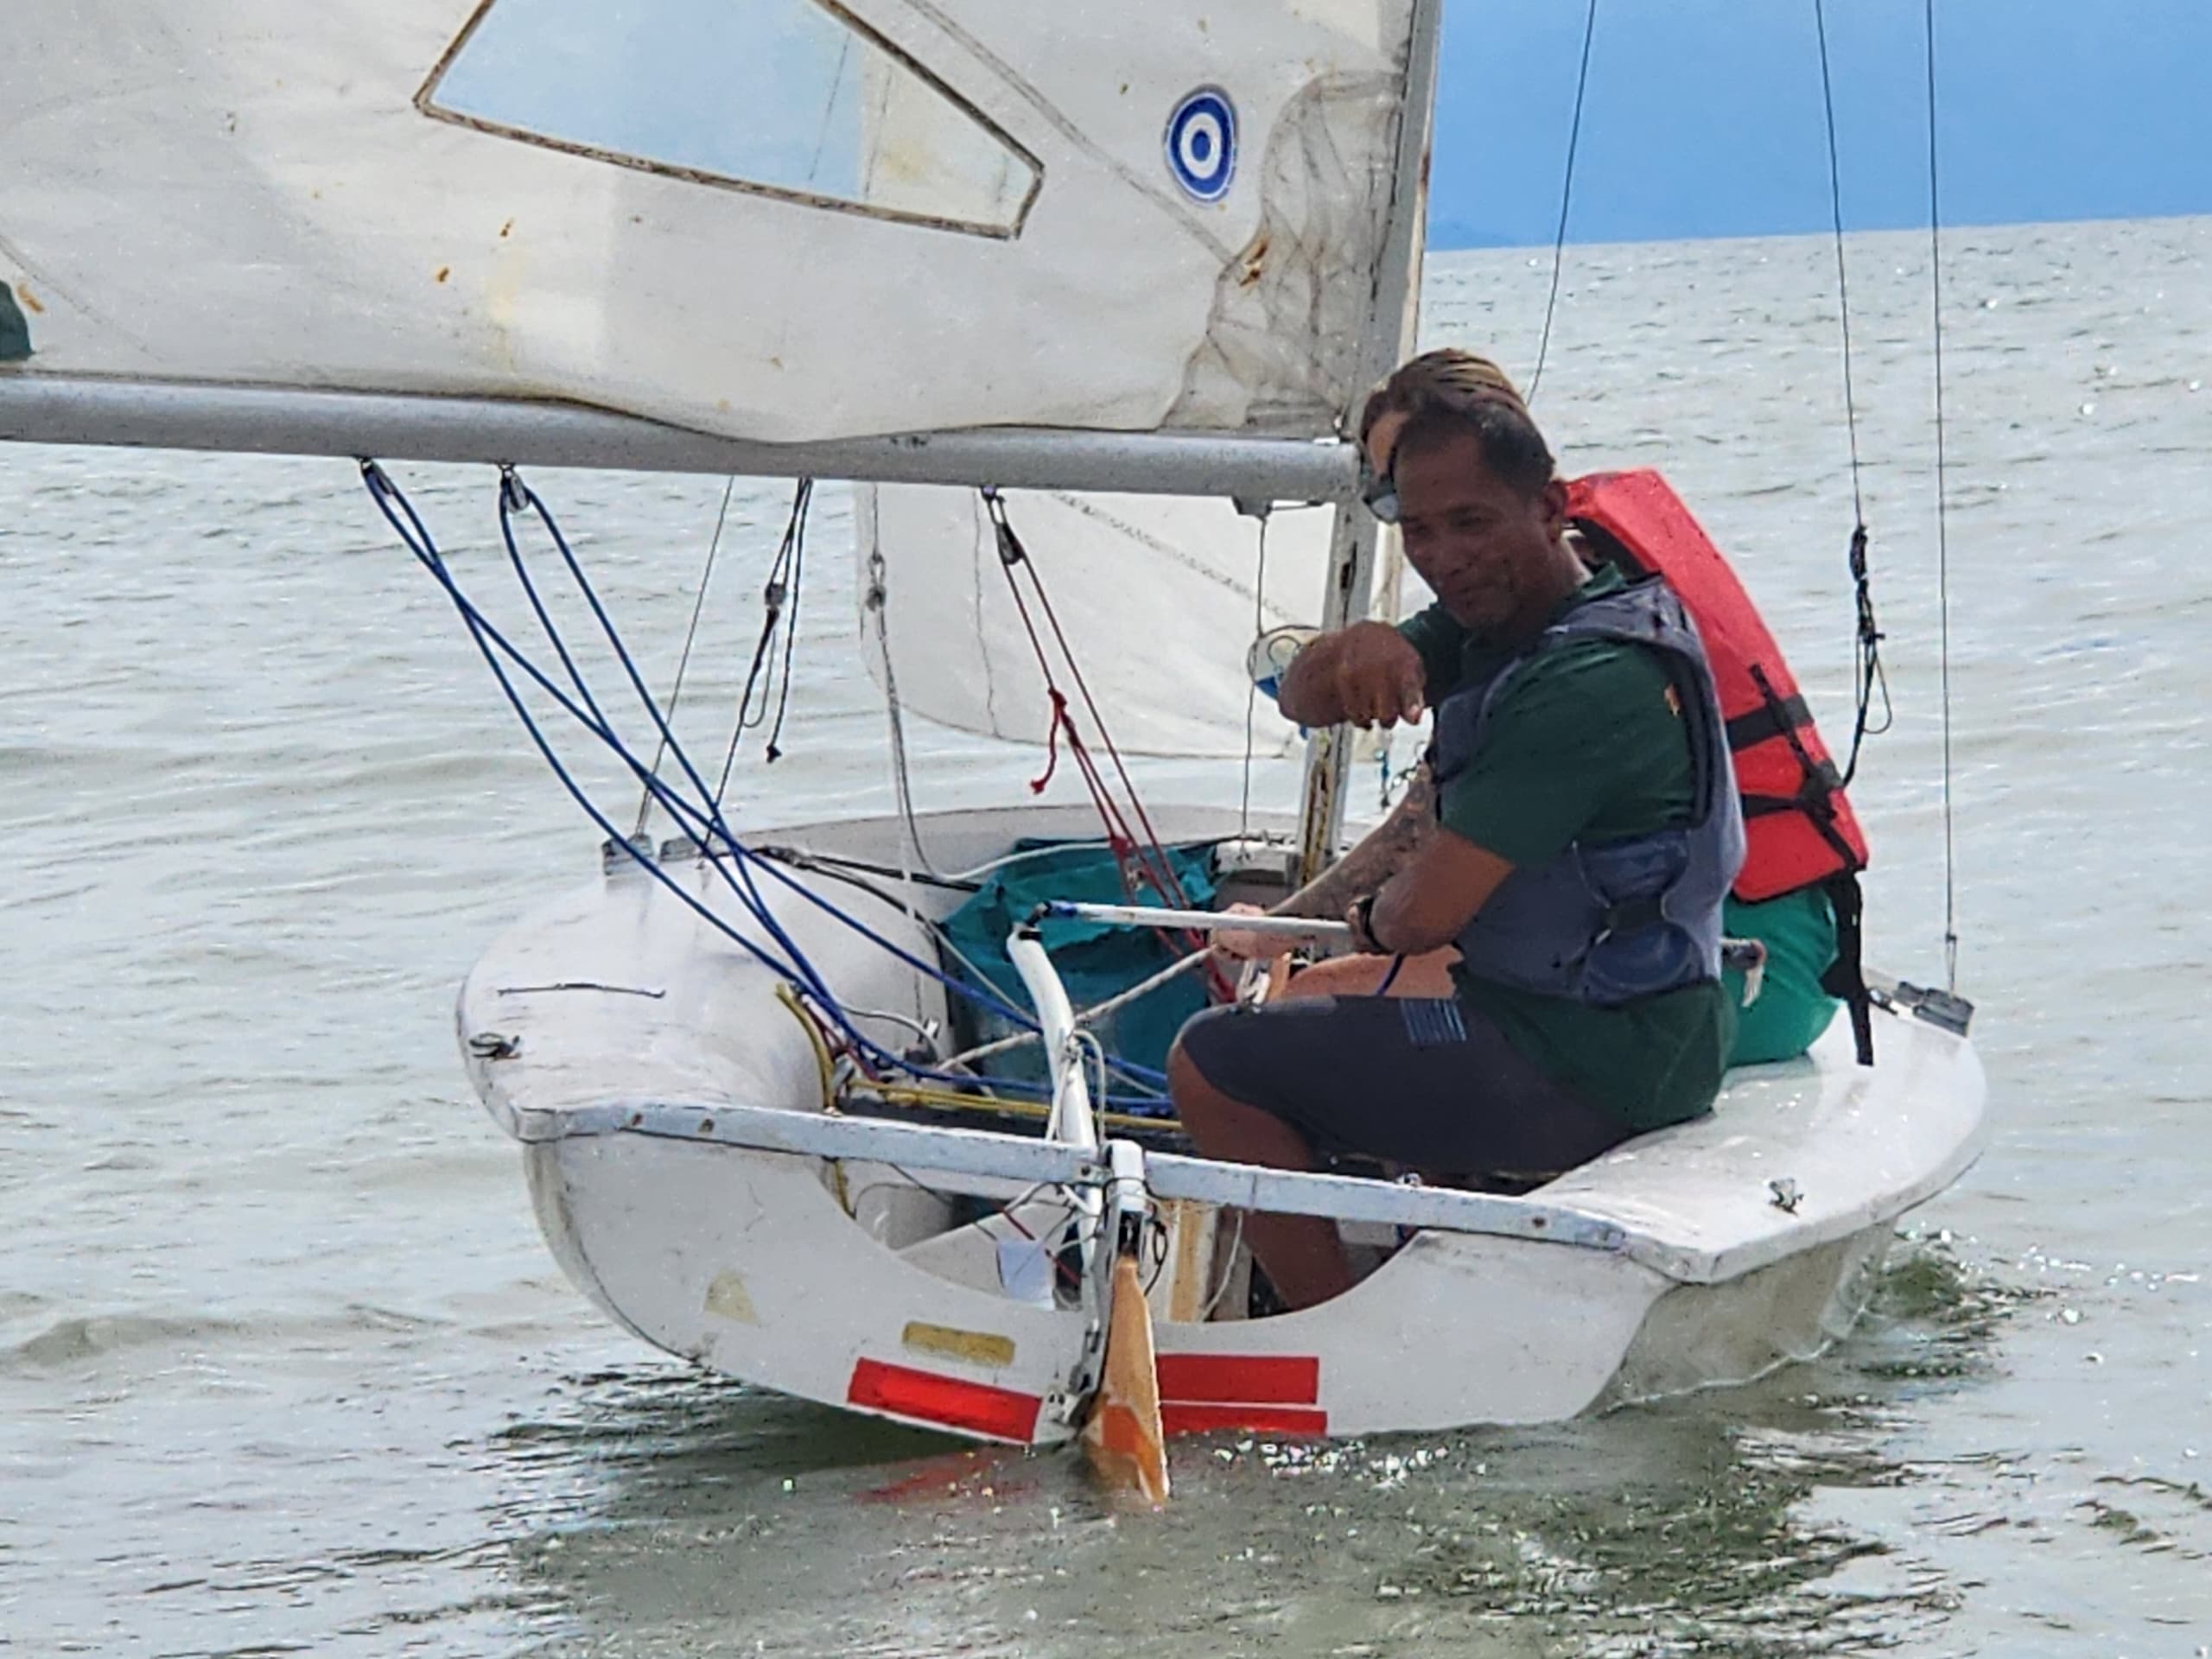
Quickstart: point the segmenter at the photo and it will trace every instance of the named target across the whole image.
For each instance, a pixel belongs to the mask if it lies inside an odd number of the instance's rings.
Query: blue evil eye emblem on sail
[[[1236,152],[1236,117],[1226,92],[1209,86],[1192,92],[1180,101],[1168,120],[1165,137],[1166,158],[1170,171],[1186,194],[1201,202],[1218,201],[1227,194],[1233,179]]]

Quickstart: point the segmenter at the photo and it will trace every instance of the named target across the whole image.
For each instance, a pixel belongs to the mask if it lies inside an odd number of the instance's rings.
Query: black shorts
[[[1184,1054],[1210,1084],[1233,1099],[1266,1112],[1300,1131],[1319,1152],[1361,1154],[1437,1175],[1550,1173],[1574,1167],[1630,1137],[1631,1131],[1617,1118],[1590,1106],[1519,1052],[1486,1018],[1454,999],[1369,996],[1293,999],[1255,1007],[1216,1007],[1190,1020],[1178,1039]]]

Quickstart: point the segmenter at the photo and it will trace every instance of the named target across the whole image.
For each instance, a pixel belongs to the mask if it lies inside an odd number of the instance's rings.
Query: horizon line
[[[1550,238],[1535,241],[1487,239],[1467,241],[1427,239],[1424,246],[1427,255],[1452,252],[1546,253],[1557,246],[1599,248],[1711,242],[1795,240],[1814,238],[1832,241],[1836,232],[1833,225],[1806,229],[1602,237],[1567,236],[1562,244]],[[1969,230],[2018,230],[2058,226],[2125,226],[2212,219],[2212,209],[2199,212],[2112,215],[2063,215],[2037,219],[1946,219],[1939,228],[1944,232]],[[1911,222],[1844,226],[1845,238],[1926,233],[1930,226],[1925,219]]]

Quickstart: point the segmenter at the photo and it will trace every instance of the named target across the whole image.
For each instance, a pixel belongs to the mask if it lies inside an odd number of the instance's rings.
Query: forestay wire
[[[665,710],[667,720],[672,728],[721,543],[736,480],[734,474],[727,480],[701,579]],[[642,792],[632,837],[643,836],[648,826],[652,802],[651,790]],[[650,770],[657,778],[668,746],[664,739],[658,745]]]
[[[461,587],[417,511],[377,462],[365,459],[361,473],[372,499],[403,543],[447,593],[529,737],[563,787],[608,840],[609,849],[626,856],[675,899],[770,972],[801,988],[859,1058],[874,1066],[964,1088],[974,1086],[975,1076],[935,1069],[893,1053],[861,1030],[764,899],[759,878],[763,873],[808,904],[871,941],[902,963],[1023,1029],[1038,1029],[1035,1020],[984,986],[969,984],[899,946],[739,840],[723,816],[719,801],[675,734],[550,510],[511,467],[499,474],[499,508],[501,532],[536,614],[573,689],[565,689],[494,626]],[[673,877],[645,845],[623,836],[563,761],[524,698],[517,675],[543,694],[611,752],[678,827],[766,942],[747,936]],[[628,747],[607,717],[540,598],[521,557],[514,520],[524,511],[535,516],[550,539],[689,788],[665,782]],[[1114,1060],[1114,1070],[1148,1090],[1158,1090],[1165,1078],[1145,1068]],[[1009,1094],[1048,1092],[1045,1086],[996,1078],[991,1086]]]
[[[1948,616],[1948,475],[1944,387],[1937,86],[1936,82],[1935,0],[1924,0],[1930,241],[1931,313],[1934,349],[1942,773],[1945,880],[1945,953],[1948,991],[1956,995],[1958,944],[1953,788],[1953,729]]]
[[[1853,342],[1834,99],[1823,0],[1814,0],[1824,105],[1838,286],[1843,381],[1848,436],[1854,523],[1847,558],[1853,586],[1855,614],[1854,715],[1852,741],[1838,787],[1847,787],[1854,779],[1866,736],[1889,731],[1894,716],[1880,652],[1882,639],[1872,600],[1869,556],[1869,531],[1865,515],[1853,367]],[[1872,722],[1872,704],[1878,694],[1883,704],[1879,724]]]
[[[1944,883],[1944,947],[1947,991],[1956,995],[1958,949],[1952,702],[1949,634],[1948,524],[1948,496],[1942,274],[1942,260],[1935,0],[1923,0],[1935,422]],[[1841,781],[1847,785],[1855,776],[1865,736],[1889,730],[1893,713],[1879,650],[1881,639],[1872,606],[1853,367],[1852,344],[1834,100],[1823,0],[1814,0],[1826,119],[1843,347],[1842,358],[1855,522],[1849,553],[1857,613],[1856,707],[1853,741]],[[1883,705],[1879,725],[1870,723],[1872,699],[1878,691]]]
[[[940,878],[922,842],[912,789],[904,715],[888,630],[888,567],[881,548],[879,519],[870,517],[863,610],[875,650],[887,713],[889,758],[900,826],[898,854],[901,875],[911,887],[917,868],[934,880]]]
[[[1527,386],[1526,403],[1534,404],[1546,365],[1561,283],[1565,244],[1571,206],[1580,130],[1586,95],[1599,0],[1589,0],[1567,158],[1548,294],[1536,363]]]

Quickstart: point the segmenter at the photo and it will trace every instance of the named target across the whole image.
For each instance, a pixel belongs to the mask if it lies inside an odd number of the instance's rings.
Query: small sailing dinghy
[[[778,1391],[993,1439],[1051,1443],[1078,1431],[1100,1370],[1112,1260],[1104,1195],[1120,1192],[1161,1234],[1147,1267],[1161,1409],[1168,1433],[1225,1427],[1325,1435],[1554,1420],[1610,1403],[1749,1377],[1824,1347],[1856,1316],[1901,1214],[1949,1185],[1978,1151],[1983,1085],[1971,1045],[1895,993],[1877,1013],[1876,1065],[1859,1066],[1843,1014],[1804,1060],[1737,1072],[1711,1117],[1641,1139],[1519,1198],[1224,1165],[1163,1149],[1153,1125],[1124,1116],[1103,1127],[1047,962],[1034,969],[1060,1065],[1044,1131],[1008,1114],[912,1111],[926,1091],[836,1079],[780,979],[721,940],[664,887],[618,863],[601,884],[543,910],[499,939],[469,976],[458,1016],[479,1091],[523,1149],[539,1221],[567,1272],[613,1316],[656,1345]],[[1241,1208],[1334,1217],[1378,1266],[1348,1294],[1300,1313],[1249,1318],[1234,1216]],[[851,1007],[945,1009],[918,976],[796,895],[774,901],[776,918]],[[1017,809],[942,816],[921,826],[940,859],[986,864],[1027,836],[1083,833],[1080,808],[1046,817]],[[904,826],[895,818],[795,827],[779,836],[845,864],[894,865]],[[927,928],[889,899],[845,893],[838,902],[917,957],[932,950]],[[1236,834],[1234,814],[1162,810],[1154,822],[1177,842]],[[690,895],[750,927],[702,861],[668,865]]]
[[[862,637],[887,702],[904,799],[903,710],[1051,745],[1092,785],[1093,809],[1014,804],[797,823],[740,837],[632,670],[642,715],[615,718],[573,664],[536,664],[476,605],[389,474],[365,467],[372,497],[460,612],[520,709],[552,705],[625,759],[672,834],[654,840],[585,801],[607,836],[600,878],[538,908],[491,945],[462,988],[457,1019],[471,1080],[521,1154],[540,1226],[564,1269],[608,1314],[653,1345],[782,1394],[991,1440],[1049,1445],[1081,1434],[1162,1496],[1159,1434],[1232,1427],[1315,1436],[1541,1421],[1758,1373],[1821,1347],[1854,1317],[1900,1216],[1956,1179],[1980,1146],[1984,1084],[1955,999],[1887,986],[1865,1065],[1843,1015],[1803,1059],[1737,1073],[1714,1112],[1519,1193],[1419,1185],[1376,1169],[1287,1174],[1196,1158],[1160,1114],[1156,1071],[1122,1040],[1198,981],[1193,933],[1070,903],[1101,870],[1160,906],[1269,899],[1342,847],[1351,735],[1317,733],[1297,815],[1226,808],[1251,714],[1244,645],[1289,622],[1339,626],[1387,594],[1340,423],[1410,339],[1439,0],[1226,0],[1198,14],[1147,2],[1077,14],[978,0],[787,0],[659,21],[650,6],[588,16],[542,0],[124,0],[26,12],[0,65],[0,438],[861,480]],[[1350,1293],[1294,1314],[1255,1298],[1238,1217],[1257,1210],[1332,1217],[1368,1270]],[[1104,737],[1110,721],[1126,749],[1215,756],[1214,804],[1143,806]],[[1090,654],[1040,605],[1053,585],[1137,646]],[[1278,524],[1269,572],[1230,501],[1335,505]],[[502,471],[496,506],[527,587],[516,527],[553,518],[520,474]],[[1129,939],[1154,957],[1079,963]]]

